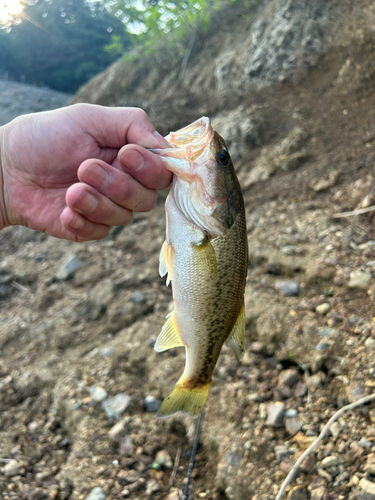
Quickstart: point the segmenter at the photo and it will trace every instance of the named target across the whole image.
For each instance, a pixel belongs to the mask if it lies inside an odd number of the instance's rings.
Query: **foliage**
[[[121,51],[130,44],[129,37],[124,30],[121,20],[110,14],[101,0],[89,4],[82,0],[37,0],[25,6],[18,23],[13,24],[11,28],[0,30],[0,69],[6,70],[15,75],[24,75],[25,82],[48,86],[59,91],[74,92],[80,86],[110,65],[119,55],[118,51],[108,51],[103,48],[112,43],[112,36],[116,37],[117,43],[121,45]]]

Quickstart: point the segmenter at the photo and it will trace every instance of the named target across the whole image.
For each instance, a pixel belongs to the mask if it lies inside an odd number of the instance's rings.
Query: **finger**
[[[87,160],[81,164],[78,170],[78,177],[81,182],[96,189],[100,193],[111,200],[115,204],[132,211],[143,212],[148,212],[155,206],[157,195],[155,191],[144,186],[135,179],[128,173],[111,166],[100,160]]]
[[[84,115],[85,119],[85,129],[88,134],[92,135],[101,148],[121,148],[124,144],[131,143],[137,144],[146,148],[162,148],[169,147],[168,142],[158,133],[145,112],[139,108],[130,108],[120,107],[114,108],[80,103],[63,109],[80,122],[81,122]]]
[[[66,207],[63,211],[60,216],[60,220],[63,226],[70,232],[76,236],[76,240],[80,242],[84,241],[93,240],[99,240],[103,238],[107,235],[111,228],[112,227],[107,225],[101,224],[96,224],[86,219],[80,214],[74,211],[70,207]]]
[[[172,178],[172,173],[166,169],[162,161],[158,156],[143,148],[135,145],[126,145],[119,152],[118,157],[120,164],[125,171],[130,173],[134,178],[147,188],[159,190],[165,189],[171,184]]]
[[[83,183],[78,183],[71,186],[68,190],[66,196],[66,202],[71,209],[83,215],[88,220],[92,222],[112,226],[118,226],[128,224],[132,218],[132,211],[117,204],[88,185]],[[155,203],[156,201],[156,192],[155,194]]]

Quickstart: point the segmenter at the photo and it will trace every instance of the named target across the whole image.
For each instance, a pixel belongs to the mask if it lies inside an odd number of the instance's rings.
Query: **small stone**
[[[370,448],[372,447],[372,443],[364,438],[362,437],[358,442],[359,445],[364,448]]]
[[[288,369],[280,372],[278,379],[278,385],[282,386],[283,385],[287,386],[288,387],[293,387],[297,382],[299,378],[299,374],[297,370],[293,369]]]
[[[310,495],[308,491],[304,486],[299,485],[292,488],[288,495],[288,500],[310,500]]]
[[[158,468],[162,467],[167,469],[171,469],[173,466],[173,462],[167,450],[160,450],[156,455],[154,463],[159,465],[157,466],[159,467],[152,467],[154,468]]]
[[[96,487],[91,490],[91,491],[85,498],[84,500],[105,500],[105,496],[101,487]]]
[[[180,500],[179,490],[176,488],[172,488],[169,493],[165,500]]]
[[[59,281],[63,281],[67,280],[73,276],[75,272],[83,266],[83,262],[80,261],[75,255],[71,255],[66,259],[57,272],[55,276],[55,279]]]
[[[224,455],[224,459],[229,465],[234,466],[239,465],[243,457],[241,453],[233,451],[229,452]]]
[[[364,492],[366,496],[361,496],[360,498],[364,500],[375,500],[375,483],[365,478],[362,478],[359,482],[359,489],[363,492]]]
[[[315,392],[318,388],[322,386],[325,380],[325,375],[323,372],[319,372],[311,376],[306,379],[306,384],[310,392]]]
[[[284,445],[279,445],[275,446],[274,450],[276,457],[276,458],[279,463],[288,458],[290,454],[290,450]]]
[[[336,421],[330,427],[330,431],[331,435],[335,438],[337,438],[341,430],[341,428],[340,424]]]
[[[108,431],[108,436],[112,441],[117,442],[122,438],[128,433],[128,430],[127,425],[125,420],[122,420],[118,422]]]
[[[293,436],[297,434],[301,429],[301,425],[296,418],[292,417],[294,418],[287,418],[285,421],[285,426],[286,430],[290,436]]]
[[[295,397],[302,397],[306,395],[308,390],[307,385],[302,382],[300,381],[299,383],[298,381],[294,392]]]
[[[375,349],[375,339],[372,337],[368,337],[365,342],[365,346],[368,348],[373,349]]]
[[[146,489],[145,494],[150,496],[154,493],[160,490],[160,486],[159,485],[155,479],[152,479],[148,481],[146,485]]]
[[[152,413],[156,413],[158,410],[161,404],[161,401],[157,399],[152,396],[147,396],[145,399],[145,403],[146,411]]]
[[[329,311],[331,307],[328,301],[317,306],[315,310],[318,314],[322,316],[326,315]]]
[[[30,433],[34,433],[39,427],[39,422],[33,421],[28,424],[28,430]]]
[[[275,401],[277,402],[272,402],[267,405],[267,416],[266,425],[271,426],[277,427],[281,427],[283,426],[284,418],[285,404],[281,402]]]
[[[106,400],[102,401],[102,406],[108,418],[119,418],[129,405],[131,401],[131,397],[124,393],[120,393],[115,396]]]
[[[15,476],[19,474],[19,464],[16,460],[12,459],[1,469],[5,476],[10,477],[11,477]]]
[[[143,304],[146,302],[146,298],[144,294],[142,292],[138,291],[134,292],[133,291],[130,295],[130,299],[133,303],[138,304]]]
[[[100,356],[103,358],[108,357],[112,355],[114,351],[113,347],[104,347],[100,352]]]
[[[355,271],[350,272],[350,278],[348,283],[348,287],[351,288],[357,288],[365,290],[367,290],[369,282],[371,278],[371,276],[369,273],[359,270]]]
[[[346,392],[348,397],[349,403],[352,403],[366,396],[365,388],[364,388],[363,384],[354,382],[347,387],[346,388]]]
[[[282,295],[286,297],[291,296],[295,296],[299,295],[300,291],[300,287],[299,287],[298,283],[297,283],[293,281],[276,281],[275,286],[282,294]]]
[[[324,458],[321,462],[321,467],[325,469],[339,465],[341,461],[339,457],[332,455]]]
[[[310,500],[323,500],[325,496],[326,488],[323,486],[319,486],[319,487],[312,489],[310,493]]]
[[[98,386],[93,386],[89,388],[90,396],[91,394],[91,399],[96,402],[101,402],[105,399],[107,398],[107,393],[102,387]]]
[[[287,410],[284,412],[284,418],[286,419],[295,418],[297,416],[298,412],[296,409],[292,408]]]

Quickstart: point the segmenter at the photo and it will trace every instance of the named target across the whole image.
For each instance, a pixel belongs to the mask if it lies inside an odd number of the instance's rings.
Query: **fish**
[[[214,130],[208,117],[202,117],[193,123],[165,137],[171,148],[151,150],[161,158],[167,169],[173,173],[173,179],[165,205],[166,217],[166,237],[159,256],[159,272],[161,277],[166,276],[166,284],[172,283],[174,309],[168,315],[154,347],[158,353],[175,347],[184,347],[186,355],[184,371],[174,388],[161,404],[156,416],[166,417],[180,411],[191,417],[198,417],[206,404],[211,384],[212,375],[225,341],[238,360],[244,349],[245,325],[244,295],[248,263],[248,246],[244,202],[239,182],[224,139]]]

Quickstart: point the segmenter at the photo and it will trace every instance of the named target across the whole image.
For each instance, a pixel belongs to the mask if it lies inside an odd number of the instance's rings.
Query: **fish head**
[[[224,140],[212,127],[209,118],[203,117],[179,131],[169,133],[166,139],[172,147],[161,150],[151,150],[159,155],[168,170],[174,173],[172,188],[174,198],[178,207],[188,220],[196,225],[210,237],[224,235],[233,224],[241,208],[242,194],[228,150]]]

